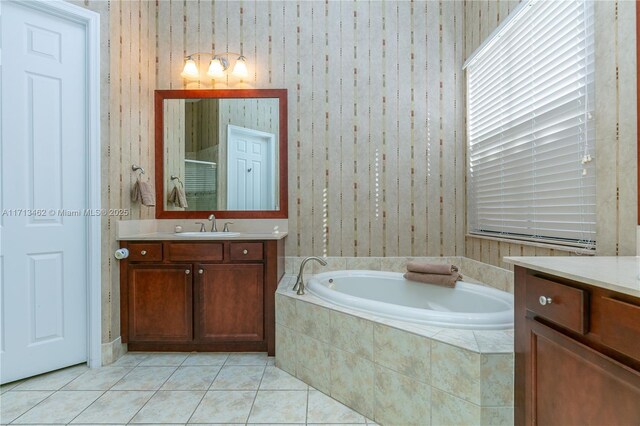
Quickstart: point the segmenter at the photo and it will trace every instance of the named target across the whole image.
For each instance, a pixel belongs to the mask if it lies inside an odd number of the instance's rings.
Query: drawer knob
[[[141,253],[142,256],[144,256],[148,253],[147,252],[146,250],[142,250]]]
[[[185,274],[188,274],[186,275],[190,274],[190,270],[188,269],[186,269],[185,272]]]
[[[246,249],[244,249],[243,252],[244,255],[247,255],[248,254],[248,250]]]
[[[201,276],[204,272],[204,270],[203,269],[199,269],[198,272]]]
[[[540,296],[539,301],[540,304],[544,306],[552,303],[552,299],[549,297],[544,296]]]

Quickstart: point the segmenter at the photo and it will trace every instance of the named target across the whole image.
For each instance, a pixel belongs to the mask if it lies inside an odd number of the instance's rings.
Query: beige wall
[[[216,82],[215,88],[287,88],[289,92],[289,173],[290,235],[287,240],[287,255],[323,254],[322,190],[328,187],[328,256],[432,256],[465,254],[464,187],[465,157],[462,61],[508,12],[515,2],[472,1],[468,2],[220,2],[138,1],[76,1],[72,2],[101,13],[103,207],[130,209],[130,216],[103,218],[103,342],[113,341],[119,334],[119,267],[112,254],[118,244],[115,238],[117,220],[154,218],[154,209],[131,204],[130,189],[135,176],[130,170],[132,163],[143,165],[150,180],[155,176],[153,140],[153,90],[172,88],[211,88],[210,81],[186,84],[179,76],[184,54],[197,51],[242,49],[249,63],[249,82]],[[620,126],[620,132],[606,139],[615,149],[599,154],[599,190],[620,188],[620,201],[599,204],[599,230],[605,226],[607,235],[615,235],[606,245],[607,252],[626,254],[630,243],[635,249],[635,238],[628,224],[637,207],[626,208],[634,196],[636,153],[630,147],[635,138],[635,83],[634,54],[626,50],[635,43],[632,2],[603,2],[597,6],[604,20],[597,24],[606,30],[598,49],[614,52],[621,70],[603,108],[616,116],[607,126]],[[551,254],[546,250],[517,244],[485,243],[474,238],[467,241],[466,256],[499,265],[499,257],[508,254]],[[375,163],[376,149],[380,159],[379,217],[375,216]]]
[[[286,247],[288,256],[323,254],[323,190],[327,187],[328,221],[327,252],[328,256],[430,256],[463,254],[464,239],[464,154],[461,68],[464,47],[458,41],[463,39],[463,2],[305,2],[187,2],[179,1],[159,1],[158,7],[158,63],[157,88],[286,88],[289,92],[289,234]],[[247,58],[250,77],[244,84],[234,80],[185,84],[180,74],[185,54],[213,50],[242,51]],[[376,218],[375,165],[376,149],[379,156],[379,214]],[[199,67],[204,74],[209,58],[203,58]]]
[[[189,135],[186,130],[193,127],[186,123],[186,110],[192,103],[187,103],[182,99],[170,99],[164,101],[163,110],[163,129],[164,141],[163,145],[164,153],[164,183],[165,191],[164,206],[165,210],[184,210],[184,208],[175,206],[174,204],[167,201],[168,196],[170,191],[172,191],[175,185],[181,185],[178,181],[171,180],[171,176],[177,176],[184,186],[185,178],[185,152],[188,145]]]
[[[127,216],[104,216],[102,223],[102,342],[111,342],[120,336],[119,265],[112,255],[117,247],[116,234],[116,224],[119,219],[146,219],[155,217],[154,207],[143,207],[131,201],[130,189],[137,176],[131,170],[132,163],[143,166],[146,172],[145,176],[153,181],[155,174],[153,140],[153,93],[155,89],[156,29],[156,2],[118,1],[72,1],[72,3],[99,12],[101,20],[101,81],[102,207],[110,209],[126,209],[131,213]]]
[[[636,105],[635,2],[625,1],[595,2],[596,64],[596,151],[595,155],[596,173],[597,255],[634,255],[636,251],[637,199],[637,175],[638,159],[637,154]],[[520,1],[499,1],[483,0],[465,2],[465,26],[464,43],[466,56],[470,55]],[[549,246],[529,244],[515,244],[500,240],[466,236],[466,257],[506,268],[513,268],[501,260],[503,256],[535,255],[542,256],[575,255],[574,250],[563,250]]]

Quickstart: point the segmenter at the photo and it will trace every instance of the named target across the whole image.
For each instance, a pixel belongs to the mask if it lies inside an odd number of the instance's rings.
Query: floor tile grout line
[[[309,404],[310,390],[310,386],[307,385],[307,398],[305,416],[305,425],[308,424],[309,410]]]
[[[169,379],[171,377],[178,371],[179,366],[176,366],[174,370],[162,383],[158,388],[151,396],[136,412],[136,413],[125,423],[130,424],[131,422],[140,412],[148,403],[150,401],[151,401]],[[186,356],[185,359],[186,361]]]
[[[202,403],[207,394],[210,390],[211,386],[222,370],[223,365],[220,365],[218,371],[215,375],[213,379],[205,391],[203,395],[186,422],[185,425],[189,423],[193,417],[193,416]],[[226,358],[225,361],[226,363]]]
[[[247,417],[246,424],[248,425],[251,414],[253,411],[260,387],[266,371],[266,364],[263,369],[263,371],[255,393],[254,398],[251,405],[251,408]]]
[[[56,390],[43,390],[46,392],[48,391],[53,392],[45,398],[34,405],[14,419],[10,422],[7,424],[16,424],[15,421],[19,419],[30,411],[32,410],[50,398],[62,389],[62,388],[70,383],[78,377],[85,373],[82,373],[64,384],[59,388]],[[24,381],[27,383],[28,379]],[[34,391],[36,390],[32,390],[30,391]],[[55,370],[58,371],[60,370]],[[25,390],[28,391],[30,390]]]
[[[82,410],[74,417],[70,421],[66,423],[68,425],[72,423],[75,419],[83,413],[90,407],[99,399],[103,396],[105,395],[108,390],[102,391],[102,394],[97,397],[94,401]]]

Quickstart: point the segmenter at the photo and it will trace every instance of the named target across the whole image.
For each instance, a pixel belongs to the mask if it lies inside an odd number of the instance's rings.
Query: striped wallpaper
[[[461,65],[463,60],[463,2],[381,2],[351,1],[338,2],[172,1],[158,2],[158,61],[157,88],[286,88],[289,92],[289,235],[286,248],[287,255],[300,256],[325,253],[330,256],[369,256],[454,255],[464,253],[464,156]],[[244,83],[230,77],[224,81],[188,83],[179,76],[185,54],[210,50],[241,52],[247,57],[250,76]],[[327,212],[326,244],[323,224],[323,211]],[[206,70],[209,58],[203,57],[199,69]],[[375,170],[376,152],[379,158],[379,170]],[[326,189],[326,210],[323,193]]]
[[[329,256],[421,256],[464,255],[502,267],[501,256],[509,254],[560,254],[543,248],[465,237],[465,170],[464,75],[460,70],[464,59],[517,3],[512,1],[414,1],[410,2],[326,1],[118,1],[77,0],[73,2],[101,14],[103,207],[130,209],[130,216],[103,218],[103,342],[112,342],[119,334],[119,267],[112,254],[117,245],[115,228],[117,220],[154,218],[154,209],[131,204],[129,191],[135,176],[130,169],[132,163],[143,165],[147,178],[153,178],[153,90],[174,88],[287,88],[289,92],[289,231],[286,250],[289,257],[325,253]],[[597,156],[600,195],[598,211],[599,235],[604,236],[601,254],[628,254],[636,241],[627,223],[635,216],[634,172],[638,160],[630,141],[635,141],[635,57],[630,48],[635,42],[633,2],[596,2],[600,52],[614,52],[615,61],[601,61],[603,75],[611,75],[612,87],[600,86],[605,124]],[[241,51],[247,58],[250,76],[246,82],[205,80],[188,84],[179,76],[185,53],[215,50]],[[616,148],[602,151],[606,143]],[[206,67],[205,57],[199,67]]]
[[[102,199],[102,208],[115,209],[129,209],[129,216],[105,216],[102,221],[102,342],[111,342],[120,335],[119,264],[113,257],[113,252],[117,249],[116,224],[118,220],[131,219],[150,219],[155,217],[155,209],[131,203],[130,189],[137,175],[131,171],[131,164],[141,165],[146,171],[145,178],[153,180],[154,175],[153,94],[156,87],[156,3],[152,1],[110,1],[86,0],[70,2],[100,13],[101,39],[101,83]]]

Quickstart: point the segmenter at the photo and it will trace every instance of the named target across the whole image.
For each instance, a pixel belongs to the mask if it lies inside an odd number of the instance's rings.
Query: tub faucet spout
[[[305,294],[304,288],[305,286],[303,278],[304,268],[307,262],[313,260],[319,262],[321,265],[326,266],[327,262],[321,258],[313,256],[306,258],[302,261],[295,285],[294,284],[293,290],[297,291],[297,295],[301,295]]]

